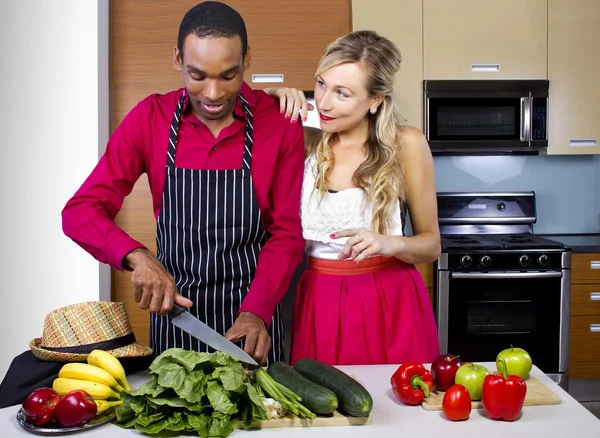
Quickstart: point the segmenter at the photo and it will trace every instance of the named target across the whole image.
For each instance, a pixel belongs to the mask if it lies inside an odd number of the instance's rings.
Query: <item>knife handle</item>
[[[169,317],[174,318],[183,312],[189,310],[185,308],[176,304],[174,304],[170,313],[169,312]]]

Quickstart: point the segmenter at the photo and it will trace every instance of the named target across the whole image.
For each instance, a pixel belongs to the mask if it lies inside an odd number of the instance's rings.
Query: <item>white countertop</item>
[[[397,401],[391,390],[389,382],[390,377],[397,368],[397,365],[378,365],[376,366],[344,366],[340,368],[358,379],[371,392],[374,402],[371,425],[360,426],[269,429],[247,431],[238,429],[230,435],[232,438],[295,437],[335,438],[340,437],[368,437],[373,438],[388,437],[436,437],[455,438],[471,437],[500,438],[557,438],[574,437],[579,438],[600,437],[600,421],[572,397],[534,366],[531,374],[560,396],[562,403],[559,405],[537,406],[524,406],[521,417],[512,423],[491,420],[486,417],[483,409],[472,410],[470,418],[462,422],[451,422],[445,419],[440,411],[425,411],[421,406],[406,406]],[[0,410],[0,438],[34,436],[20,428],[16,420],[16,414],[20,406],[14,406]],[[84,437],[119,437],[146,436],[134,430],[126,430],[110,424],[85,432]],[[128,376],[132,388],[136,388],[149,378],[145,372]],[[495,369],[495,363],[481,363],[491,371]]]

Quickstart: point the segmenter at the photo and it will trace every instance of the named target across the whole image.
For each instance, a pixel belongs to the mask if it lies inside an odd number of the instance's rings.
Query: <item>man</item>
[[[151,345],[157,355],[171,346],[208,352],[208,347],[171,324],[167,315],[175,303],[188,308],[190,312],[233,341],[244,340],[244,350],[260,363],[283,360],[283,326],[279,304],[302,257],[304,245],[299,216],[304,144],[301,124],[291,124],[279,113],[278,102],[261,91],[253,91],[243,80],[243,73],[251,65],[245,22],[235,10],[220,2],[203,2],[188,11],[181,23],[173,57],[175,68],[182,73],[184,88],[167,94],[149,96],[132,109],[112,135],[98,165],[63,210],[63,229],[67,235],[100,261],[122,270],[132,270],[134,297],[141,307],[151,311]],[[157,225],[157,256],[115,225],[113,220],[139,177],[144,171],[148,175]]]

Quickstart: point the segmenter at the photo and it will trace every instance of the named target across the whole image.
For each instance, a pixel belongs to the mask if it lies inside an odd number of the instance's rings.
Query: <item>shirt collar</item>
[[[248,103],[252,112],[255,108],[256,102],[255,95],[251,87],[244,81],[241,88],[240,93],[246,100]],[[238,98],[235,105],[234,110],[234,115],[245,119],[246,115],[240,99]],[[189,103],[189,95],[185,101],[183,110],[186,112],[188,111]],[[183,88],[179,92],[179,96],[183,92]]]

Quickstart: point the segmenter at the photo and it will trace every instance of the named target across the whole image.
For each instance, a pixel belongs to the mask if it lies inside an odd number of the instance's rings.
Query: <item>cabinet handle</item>
[[[591,292],[590,295],[590,300],[595,301],[600,301],[600,292]]]
[[[593,147],[597,146],[597,140],[595,139],[571,139],[569,142],[569,146],[574,147]]]
[[[500,65],[498,64],[472,64],[471,68],[472,72],[489,73],[496,73],[500,71]]]
[[[253,74],[252,77],[252,82],[255,83],[283,83],[284,81],[284,75],[282,74]]]
[[[590,324],[590,332],[595,333],[600,333],[600,324]]]
[[[590,264],[590,269],[600,269],[600,261],[591,261]]]

